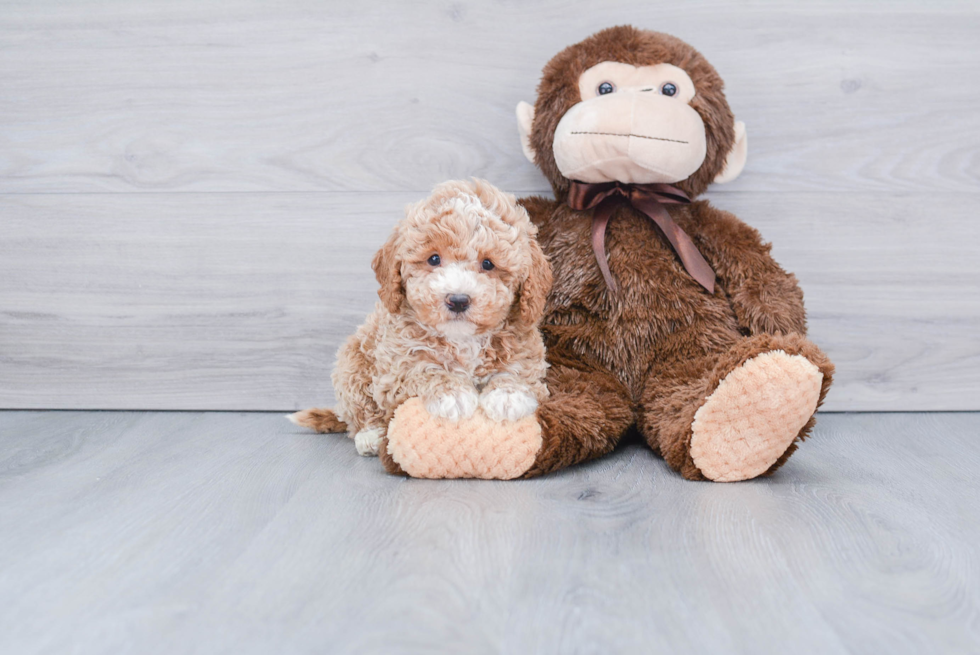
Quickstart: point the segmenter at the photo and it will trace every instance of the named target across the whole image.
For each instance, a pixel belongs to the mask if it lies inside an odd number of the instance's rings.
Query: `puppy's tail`
[[[344,421],[340,420],[334,411],[327,409],[320,409],[314,408],[297,412],[286,416],[288,420],[297,425],[310,428],[321,433],[340,433],[348,431],[348,426]]]

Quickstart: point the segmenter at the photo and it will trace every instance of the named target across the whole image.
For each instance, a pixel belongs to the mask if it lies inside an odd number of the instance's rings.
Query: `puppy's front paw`
[[[362,456],[377,456],[381,442],[385,435],[385,430],[380,428],[368,429],[359,431],[354,437],[355,445],[358,454]]]
[[[496,421],[517,421],[534,413],[538,405],[536,398],[526,391],[499,389],[495,389],[483,394],[480,399],[480,403],[489,419]]]
[[[429,414],[454,421],[469,418],[473,415],[479,403],[479,399],[475,391],[471,389],[461,389],[450,393],[438,395],[426,400],[425,405]]]

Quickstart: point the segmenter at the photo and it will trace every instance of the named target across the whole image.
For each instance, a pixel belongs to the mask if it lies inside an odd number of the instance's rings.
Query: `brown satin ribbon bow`
[[[599,183],[584,183],[572,180],[566,203],[573,209],[579,210],[594,209],[592,229],[592,246],[599,266],[608,287],[614,292],[618,289],[609,268],[604,248],[606,228],[617,203],[623,199],[654,221],[667,237],[688,273],[710,293],[714,292],[715,273],[690,238],[669,215],[663,204],[687,204],[692,201],[681,189],[665,184],[622,184],[617,182]]]

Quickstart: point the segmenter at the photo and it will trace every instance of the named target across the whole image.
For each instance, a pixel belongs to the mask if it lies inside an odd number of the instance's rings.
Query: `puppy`
[[[538,328],[552,281],[551,269],[535,239],[536,228],[516,199],[482,180],[446,182],[437,186],[430,197],[407,208],[406,214],[371,263],[378,281],[380,301],[362,326],[341,346],[332,379],[338,401],[335,410],[311,409],[288,416],[294,423],[323,432],[349,432],[360,455],[376,455],[396,408],[410,397],[421,397],[429,413],[454,421],[472,416],[479,406],[492,421],[515,421],[535,412],[539,402],[547,397],[545,350]]]

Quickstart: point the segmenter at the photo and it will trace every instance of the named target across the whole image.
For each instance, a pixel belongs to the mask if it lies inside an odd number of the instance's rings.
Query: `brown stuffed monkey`
[[[549,397],[537,410],[540,435],[533,435],[535,457],[528,459],[523,476],[539,475],[610,453],[631,427],[683,477],[696,480],[739,481],[771,473],[784,463],[815,424],[814,415],[832,383],[833,364],[807,337],[802,293],[795,278],[777,265],[757,231],[698,197],[712,183],[735,179],[747,158],[744,125],[736,122],[724,96],[722,79],[698,51],[669,35],[622,26],[606,29],[560,52],[545,67],[534,106],[522,102],[516,110],[525,153],[552,183],[555,200],[532,196],[521,201],[539,230],[538,239],[554,270],[554,283],[541,327],[547,348]],[[475,416],[468,425],[442,426],[423,411],[396,416],[389,429],[388,441],[417,460],[428,456],[412,442],[434,430],[476,432],[487,430],[485,417]],[[381,453],[388,471],[403,472],[388,443]]]

